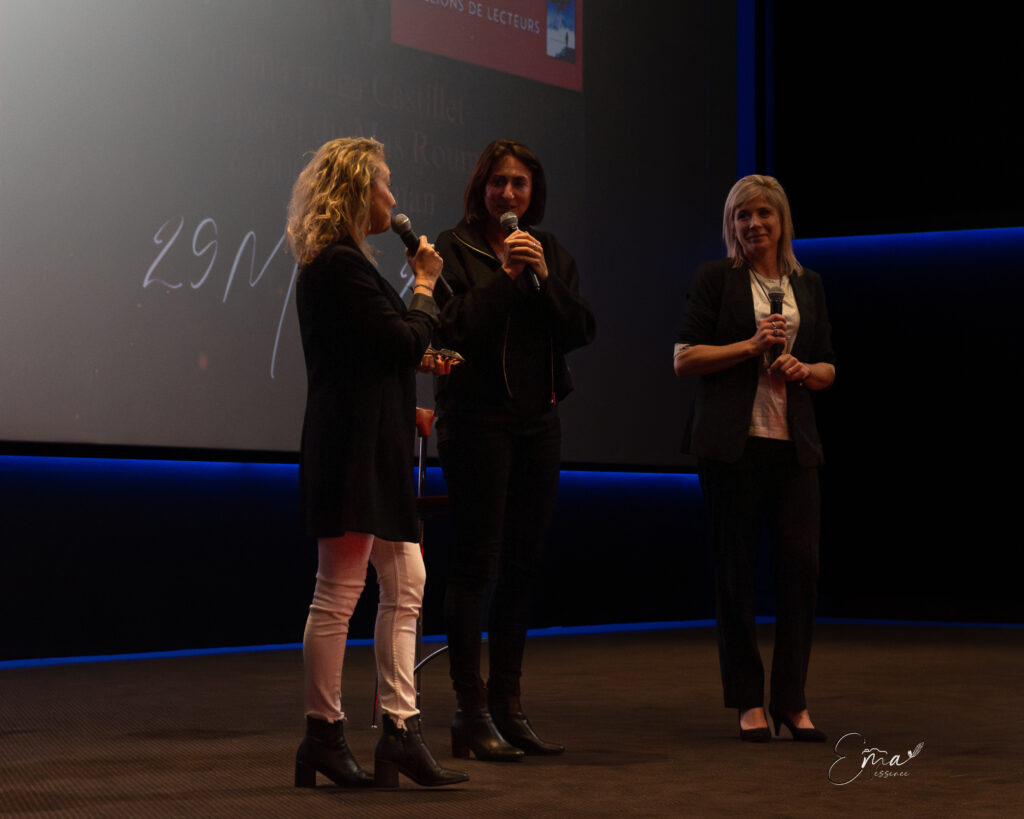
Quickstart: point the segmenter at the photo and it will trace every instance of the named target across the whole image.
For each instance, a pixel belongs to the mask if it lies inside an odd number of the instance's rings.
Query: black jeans
[[[450,672],[456,692],[472,697],[485,690],[480,672],[481,634],[485,602],[493,588],[488,620],[490,675],[487,687],[497,696],[518,696],[527,624],[531,585],[539,571],[543,538],[553,513],[559,477],[560,451],[560,424],[556,409],[537,417],[526,419],[512,415],[445,417],[439,451],[450,498],[456,537],[455,556],[445,595],[445,618],[449,644]]]
[[[795,712],[806,708],[804,689],[808,668],[817,595],[820,507],[817,469],[799,466],[791,442],[749,437],[743,457],[736,464],[700,459],[697,466],[708,511],[710,532],[715,551],[719,654],[726,707],[742,709],[763,706],[764,672],[756,640],[754,605],[757,549],[762,528],[766,523],[770,529],[776,593],[776,636],[770,684],[770,706],[782,711]]]

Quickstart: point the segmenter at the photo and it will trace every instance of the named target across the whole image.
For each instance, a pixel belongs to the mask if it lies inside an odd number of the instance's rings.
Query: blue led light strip
[[[272,651],[301,650],[302,643],[286,643],[265,645],[177,650],[133,653],[0,661],[0,670],[91,663],[156,659],[166,659]],[[630,623],[583,626],[553,627],[528,630],[528,638],[539,638],[705,628],[714,628],[715,620],[704,620]],[[1024,623],[984,623],[878,620],[854,618],[817,618],[818,624],[893,627],[999,629],[1024,629]],[[374,644],[371,638],[348,640],[348,646],[368,646]],[[442,634],[423,637],[423,643],[441,643],[447,640]],[[756,617],[757,624],[774,624],[775,617]]]

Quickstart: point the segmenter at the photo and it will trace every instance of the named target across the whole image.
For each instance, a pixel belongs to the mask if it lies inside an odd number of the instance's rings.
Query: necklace
[[[765,282],[760,275],[752,266],[748,265],[749,270],[754,279],[760,287],[765,296],[766,300],[770,301],[770,297]],[[780,276],[777,282],[779,287],[785,291],[786,276]],[[773,288],[775,280],[769,280],[771,281]]]

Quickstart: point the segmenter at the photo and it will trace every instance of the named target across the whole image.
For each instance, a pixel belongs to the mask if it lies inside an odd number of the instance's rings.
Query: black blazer
[[[301,524],[306,534],[319,537],[339,536],[349,531],[370,533],[389,540],[416,542],[418,536],[412,468],[415,427],[415,366],[419,363],[436,323],[437,308],[432,299],[421,294],[414,294],[410,308],[350,239],[327,248],[298,274],[296,297],[308,382],[301,448],[300,473]]]
[[[742,456],[746,443],[757,386],[760,358],[753,358],[727,369],[701,376],[694,410],[682,450],[700,457],[734,463]],[[703,265],[698,271],[688,297],[684,323],[678,334],[678,341],[688,344],[724,345],[748,339],[756,332],[749,268],[744,265],[734,269],[732,259],[727,258]],[[818,273],[805,268],[802,275],[790,277],[800,316],[800,325],[792,354],[805,363],[835,362],[823,287]],[[799,464],[810,467],[822,464],[823,457],[810,391],[800,383],[790,382],[787,386],[787,421]]]

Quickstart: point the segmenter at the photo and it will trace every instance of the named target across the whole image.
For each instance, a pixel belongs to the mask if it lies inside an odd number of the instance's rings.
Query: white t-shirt
[[[767,368],[767,354],[763,354],[759,370],[758,383],[749,430],[751,436],[784,440],[790,440],[787,420],[786,381],[781,375],[769,375]],[[784,294],[782,314],[785,318],[787,327],[784,352],[792,350],[799,328],[800,318],[789,276],[784,276],[778,281],[763,278],[752,272],[750,276],[755,318],[757,324],[770,314],[770,303],[766,292],[777,284],[783,289]]]

